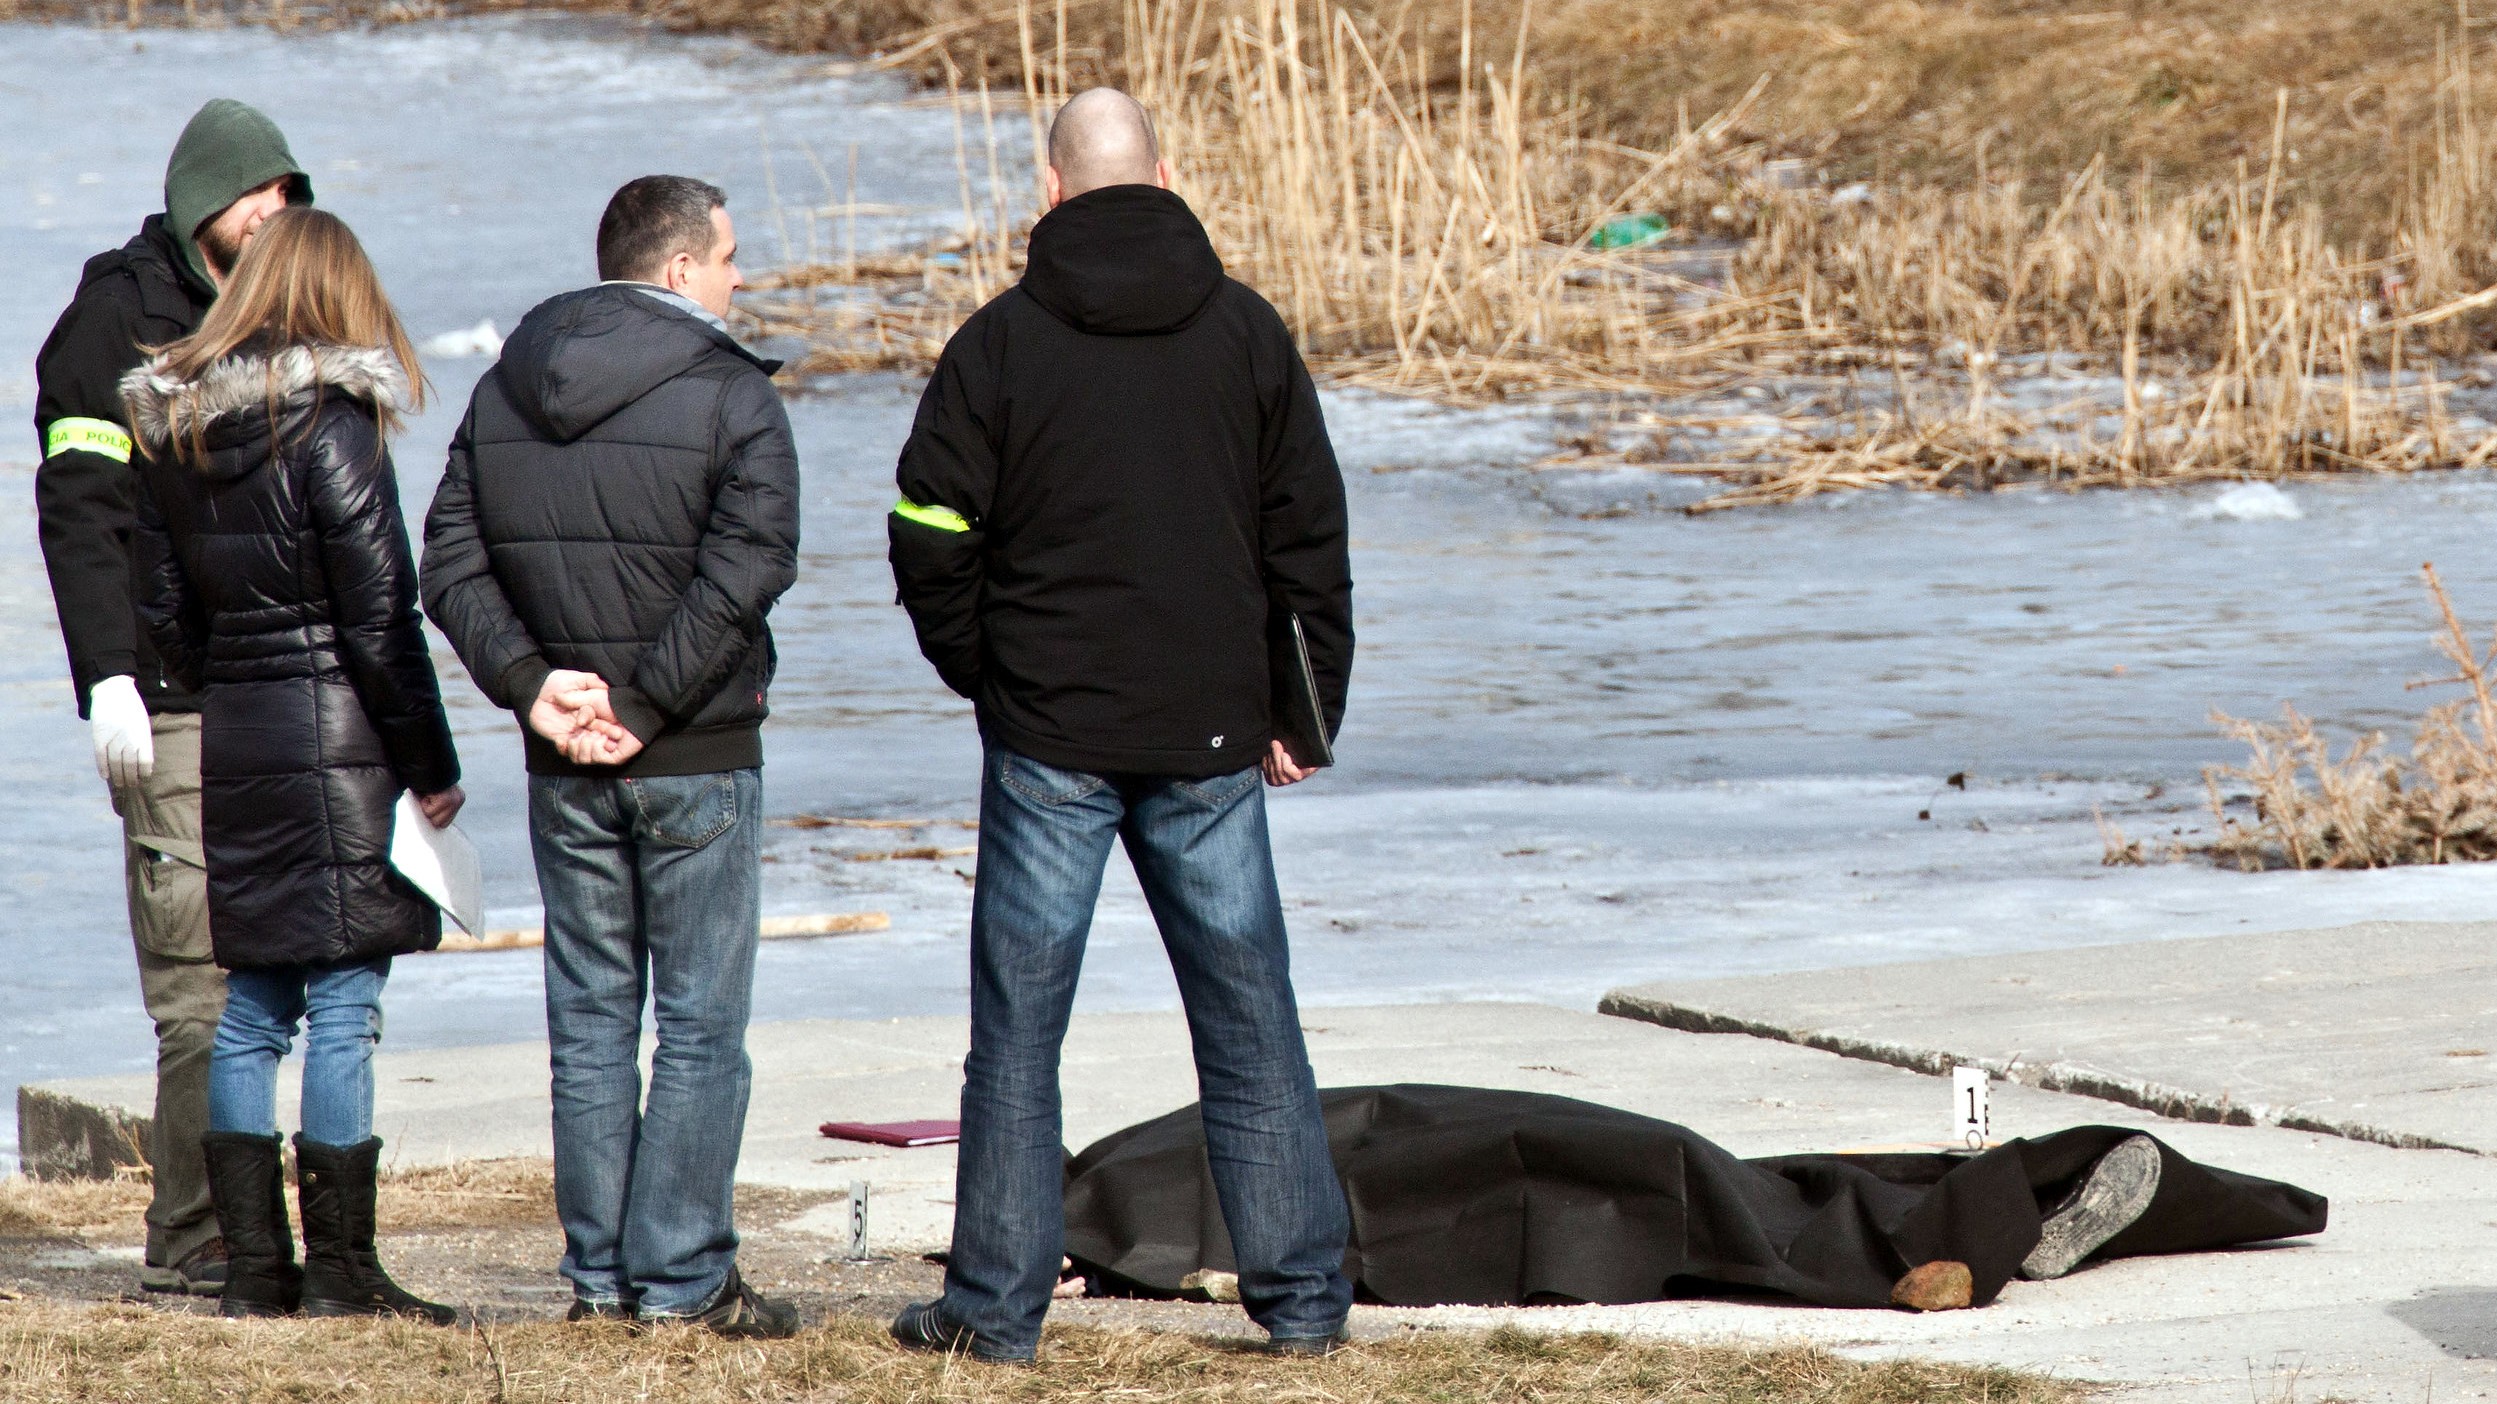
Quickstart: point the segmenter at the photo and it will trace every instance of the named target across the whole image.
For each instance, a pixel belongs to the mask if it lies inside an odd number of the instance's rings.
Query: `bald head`
[[[1150,118],[1141,104],[1117,89],[1099,86],[1076,95],[1061,108],[1051,124],[1047,156],[1053,172],[1053,203],[1104,187],[1125,184],[1164,184],[1165,178]]]

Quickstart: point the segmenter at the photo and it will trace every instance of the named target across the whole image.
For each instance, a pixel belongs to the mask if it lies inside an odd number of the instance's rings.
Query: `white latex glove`
[[[96,765],[100,775],[115,788],[130,787],[151,774],[154,756],[150,718],[131,675],[116,675],[99,680],[90,690],[89,707]]]

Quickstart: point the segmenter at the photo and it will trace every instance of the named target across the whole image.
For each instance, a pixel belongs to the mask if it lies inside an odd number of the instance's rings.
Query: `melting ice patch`
[[[503,344],[503,339],[493,319],[486,318],[469,328],[439,333],[424,340],[418,349],[423,356],[450,359],[498,356]]]
[[[2193,515],[2204,518],[2249,521],[2288,521],[2303,519],[2304,513],[2294,498],[2276,485],[2266,482],[2252,482],[2238,485],[2194,509]]]

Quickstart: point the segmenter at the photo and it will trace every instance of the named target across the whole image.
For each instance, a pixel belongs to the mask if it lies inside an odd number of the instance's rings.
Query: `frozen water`
[[[2212,518],[2245,521],[2289,521],[2301,519],[2304,514],[2293,496],[2276,485],[2268,482],[2253,482],[2232,487],[2193,510],[2199,515]]]
[[[2402,684],[2438,671],[2416,566],[2434,558],[2467,616],[2497,616],[2497,482],[2482,474],[2299,487],[2300,515],[2249,524],[2183,495],[2012,493],[1963,500],[1882,493],[1692,520],[1669,509],[1707,489],[1638,470],[1532,471],[1584,405],[1463,412],[1367,394],[1327,397],[1352,493],[1362,647],[1339,773],[1276,795],[1274,820],[1304,993],[1312,1003],[1531,996],[1584,1007],[1613,982],[2396,917],[2479,916],[2497,899],[2497,870],[2243,876],[2196,865],[2102,869],[2093,805],[2152,846],[2191,835],[2203,765],[2237,759],[2206,713],[2267,714],[2289,698],[2329,726],[2402,730],[2423,703]],[[229,91],[261,100],[286,128],[329,205],[357,226],[420,335],[511,324],[538,298],[591,280],[590,231],[608,191],[629,176],[674,169],[724,184],[755,265],[800,252],[855,147],[859,202],[905,212],[859,219],[861,242],[890,244],[953,228],[961,205],[952,120],[887,79],[832,76],[818,63],[579,20],[507,18],[287,39],[252,31],[124,33],[0,24],[14,72],[99,74],[98,82],[0,85],[1,250],[22,276],[0,282],[0,417],[31,414],[31,356],[88,254],[118,244],[155,205],[165,147],[200,100]],[[918,660],[885,569],[882,519],[917,386],[874,374],[846,379],[793,406],[807,473],[805,575],[775,617],[784,656],[768,743],[768,812],[929,819],[921,831],[772,827],[765,890],[773,912],[889,910],[889,934],[767,945],[757,1002],[762,1017],[919,1015],[962,1007],[969,860],[878,856],[970,843],[977,753],[967,711]],[[32,520],[32,434],[0,438],[0,875],[0,1097],[19,1080],[146,1067],[150,1049],[123,931],[116,828],[73,713]],[[390,1039],[412,1046],[528,1036],[539,1027],[536,956],[519,952],[401,961],[390,994]],[[440,649],[495,925],[535,921],[516,736]],[[1139,896],[1114,873],[1081,998],[1095,1009],[1168,1005],[1174,992]],[[435,357],[439,401],[398,448],[403,493],[420,515],[458,408],[486,359]]]
[[[492,358],[499,355],[504,339],[491,317],[480,320],[473,328],[437,333],[421,341],[417,347],[422,358],[460,359],[474,357]]]

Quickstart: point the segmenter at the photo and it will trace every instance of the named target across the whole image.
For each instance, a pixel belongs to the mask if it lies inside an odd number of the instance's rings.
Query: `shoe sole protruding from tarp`
[[[2159,1145],[2146,1135],[2136,1135],[2106,1152],[2083,1178],[2081,1184],[2045,1222],[2038,1243],[2022,1262],[2019,1275],[2029,1280],[2049,1280],[2065,1276],[2141,1217],[2155,1196],[2162,1171]]]

